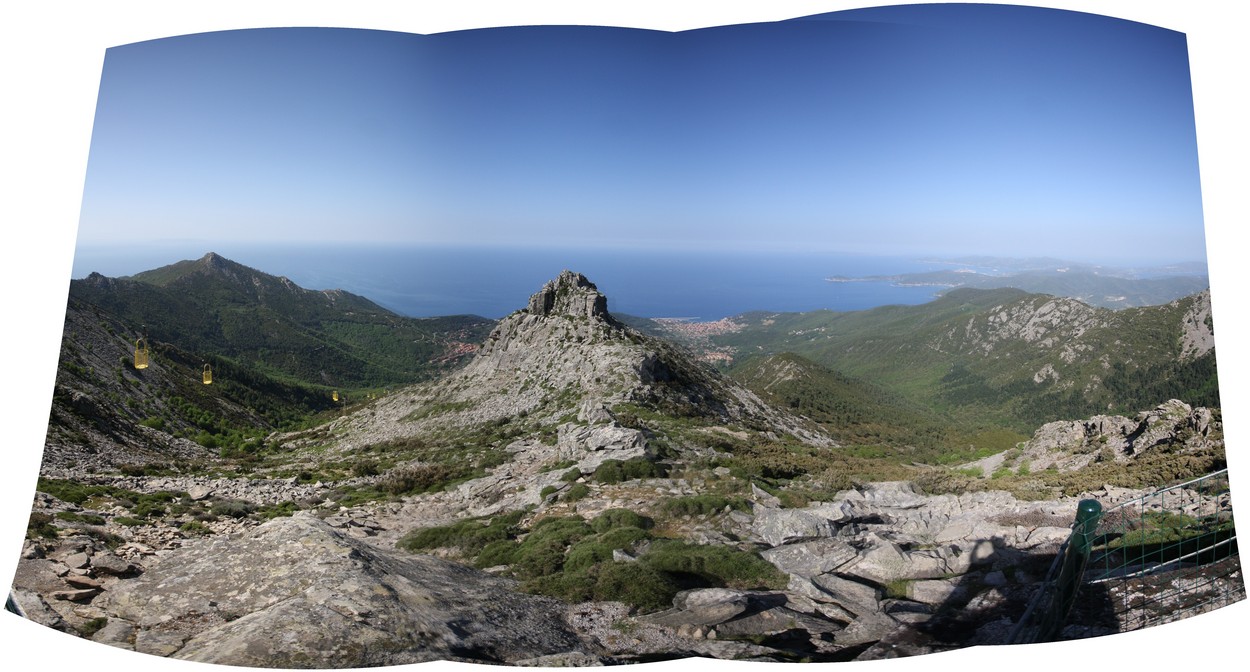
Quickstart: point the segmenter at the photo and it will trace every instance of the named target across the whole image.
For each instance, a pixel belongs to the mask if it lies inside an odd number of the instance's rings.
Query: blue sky
[[[921,5],[839,12],[806,19],[675,32],[570,26],[501,28],[423,35],[340,29],[259,29],[175,37],[117,47],[106,53],[77,240],[80,245],[170,240],[422,243],[760,248],[906,254],[946,253],[1040,254],[1112,261],[1205,259],[1194,121],[1184,34],[1139,23],[1059,10],[1002,6]]]

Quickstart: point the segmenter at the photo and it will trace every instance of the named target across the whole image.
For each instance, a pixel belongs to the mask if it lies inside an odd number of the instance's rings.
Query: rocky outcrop
[[[757,395],[702,364],[673,344],[642,333],[614,319],[607,309],[607,299],[583,276],[566,270],[530,297],[527,306],[500,321],[471,361],[462,369],[433,384],[414,387],[370,404],[367,413],[354,413],[327,425],[327,433],[344,437],[336,443],[343,450],[449,428],[464,428],[525,418],[528,423],[560,426],[574,414],[591,444],[612,433],[611,443],[625,439],[612,409],[629,403],[718,423],[743,423],[777,435],[789,435],[815,445],[833,445],[831,440],[815,424],[767,405]]]
[[[597,287],[581,274],[565,270],[554,279],[545,284],[540,291],[531,296],[527,309],[530,314],[539,316],[564,315],[608,320],[607,299],[597,291]]]
[[[274,520],[239,537],[202,540],[165,560],[138,579],[119,586],[101,606],[113,617],[134,627],[134,648],[138,651],[203,662],[266,667],[358,667],[416,662],[437,659],[507,662],[578,650],[582,643],[565,621],[563,606],[554,600],[515,593],[511,582],[432,557],[387,552],[350,537],[308,514]]]
[[[1195,359],[1204,355],[1214,349],[1214,339],[1209,290],[1205,290],[1195,297],[1191,305],[1182,318],[1181,355],[1182,360]]]
[[[1026,462],[1033,471],[1054,467],[1063,471],[1077,470],[1096,461],[1125,463],[1162,448],[1186,452],[1222,446],[1222,425],[1211,410],[1203,407],[1193,408],[1180,400],[1171,400],[1151,410],[1140,413],[1135,417],[1100,415],[1085,420],[1052,422],[1042,426],[1011,460],[998,460],[992,465],[979,462],[973,465],[987,467],[985,474],[1000,465],[1015,469]]]
[[[1100,324],[1100,311],[1074,299],[1041,296],[997,307],[968,321],[964,330],[964,347],[987,354],[993,352],[1002,342],[1020,341],[1031,344],[1038,348],[1052,348],[1080,338],[1082,334]]]

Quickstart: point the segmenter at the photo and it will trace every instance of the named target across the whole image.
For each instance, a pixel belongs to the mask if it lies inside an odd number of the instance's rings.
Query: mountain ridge
[[[311,382],[332,387],[357,388],[401,384],[427,378],[463,358],[494,323],[474,315],[421,319],[402,317],[363,297],[340,290],[307,290],[287,279],[263,273],[210,252],[197,260],[179,262],[127,277],[111,279],[96,273],[70,283],[70,295],[114,315],[129,325],[134,338],[145,336],[157,341],[178,343],[183,349],[228,357],[277,377]]]

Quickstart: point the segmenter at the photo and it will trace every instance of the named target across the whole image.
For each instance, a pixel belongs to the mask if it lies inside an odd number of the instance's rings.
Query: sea
[[[212,252],[260,271],[286,278],[307,289],[340,289],[363,296],[403,316],[422,317],[469,314],[496,319],[527,305],[528,297],[565,269],[584,274],[608,297],[608,310],[643,317],[683,318],[695,321],[711,321],[752,311],[801,312],[817,310],[856,311],[890,304],[917,305],[934,299],[942,287],[900,287],[884,281],[832,282],[828,277],[855,278],[927,271],[951,267],[942,263],[901,256],[879,256],[829,252],[799,252],[491,247],[485,246],[374,245],[171,244],[140,248],[78,246],[71,276],[77,280],[95,271],[109,277],[127,276]]]

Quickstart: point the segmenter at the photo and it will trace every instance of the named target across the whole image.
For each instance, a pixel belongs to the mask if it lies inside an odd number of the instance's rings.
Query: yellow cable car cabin
[[[134,369],[144,369],[148,367],[149,363],[149,355],[147,342],[143,337],[136,340],[134,355]]]
[[[332,399],[334,402],[338,402],[340,398],[338,393],[336,389],[332,394]]]
[[[205,363],[203,369],[202,378],[203,384],[208,385],[212,383],[212,370],[210,364]]]

